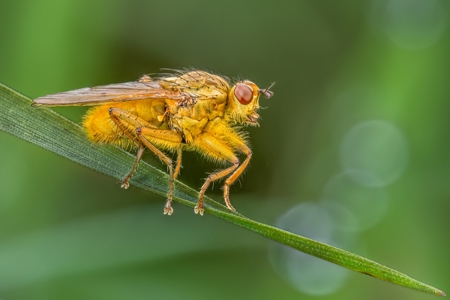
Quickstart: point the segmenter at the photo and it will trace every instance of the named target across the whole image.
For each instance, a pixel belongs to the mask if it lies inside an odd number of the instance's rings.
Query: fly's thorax
[[[181,91],[186,89],[195,90],[205,87],[209,87],[220,90],[227,91],[230,89],[229,85],[226,79],[220,76],[211,74],[207,72],[195,70],[195,71],[184,72],[180,72],[178,76],[166,77],[160,80],[159,79],[159,84],[165,89],[170,89],[176,91]]]
[[[258,125],[258,120],[259,116],[256,111],[260,108],[259,104],[260,90],[257,85],[250,81],[245,80],[235,84],[231,89],[228,95],[228,106],[226,112],[226,118],[229,119],[229,122],[248,125]]]
[[[227,97],[223,96],[215,99],[203,99],[196,100],[193,104],[185,105],[180,105],[180,102],[175,101],[171,100],[166,100],[166,106],[170,116],[175,118],[180,117],[189,117],[193,119],[199,120],[205,118],[212,119],[218,116],[223,115],[226,108],[226,98]]]
[[[188,106],[177,106],[176,104],[169,102],[170,106],[168,106],[170,123],[169,125],[172,129],[182,133],[185,138],[186,143],[190,143],[196,136],[202,133],[205,126],[212,120],[219,118],[223,118],[225,113],[226,103],[225,98],[217,103],[216,99],[208,100],[198,100],[195,104]]]
[[[183,136],[184,140],[186,144],[191,144],[194,139],[203,132],[205,126],[209,123],[209,119],[207,117],[198,120],[185,116],[186,117],[176,118],[172,119],[173,125],[175,130],[181,132]]]

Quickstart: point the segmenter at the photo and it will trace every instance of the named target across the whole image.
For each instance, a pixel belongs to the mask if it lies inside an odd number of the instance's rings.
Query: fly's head
[[[267,99],[273,96],[273,92],[269,90],[272,86],[266,89],[260,89],[257,85],[250,81],[245,80],[235,84],[231,89],[228,96],[228,102],[231,119],[235,122],[241,124],[254,126],[258,126],[258,121],[259,115],[256,113],[259,108],[259,99],[261,94]]]

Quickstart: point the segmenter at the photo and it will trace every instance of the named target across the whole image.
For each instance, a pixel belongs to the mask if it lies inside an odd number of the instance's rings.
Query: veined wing
[[[34,100],[32,106],[84,106],[97,105],[107,103],[154,99],[170,99],[178,101],[186,101],[190,96],[183,92],[165,89],[161,87],[159,83],[154,81],[135,81],[133,82],[121,83],[74,90],[40,97]]]

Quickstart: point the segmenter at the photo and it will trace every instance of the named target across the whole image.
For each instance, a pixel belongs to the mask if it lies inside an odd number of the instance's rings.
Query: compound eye
[[[252,89],[248,86],[244,84],[237,84],[235,88],[234,94],[237,99],[240,103],[244,105],[248,105],[253,99],[253,93]]]

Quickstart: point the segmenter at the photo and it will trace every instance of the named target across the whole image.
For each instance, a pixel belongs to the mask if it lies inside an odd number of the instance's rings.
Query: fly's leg
[[[224,194],[223,194],[225,202],[227,206],[230,210],[235,210],[231,204],[230,200],[229,199],[229,189],[231,184],[233,184],[246,168],[248,165],[252,157],[252,152],[248,146],[244,145],[241,146],[243,146],[240,150],[247,156],[245,160],[243,162],[234,172],[231,176],[226,179],[223,189],[224,190]]]
[[[136,157],[135,163],[134,164],[128,175],[123,179],[121,184],[121,188],[128,189],[129,187],[129,181],[132,177],[135,172],[136,171],[145,149],[144,147],[139,147],[138,150]]]
[[[136,157],[135,163],[130,171],[121,182],[121,187],[125,189],[129,189],[129,181],[133,175],[137,168],[144,152],[145,148],[136,136],[131,133],[123,122],[123,117],[122,119],[123,114],[129,114],[129,113],[119,109],[115,108],[109,108],[109,114],[111,118],[119,129],[129,138],[133,141],[138,148],[138,151]]]
[[[182,155],[182,149],[180,146],[177,150],[177,160],[174,174],[174,178],[175,180],[178,176],[180,172],[181,167]]]
[[[139,139],[144,145],[145,147],[149,149],[159,157],[167,166],[169,170],[169,191],[168,196],[164,210],[164,214],[171,215],[173,211],[171,204],[173,196],[174,184],[174,179],[175,179],[172,160],[161,151],[152,144],[148,139],[158,140],[168,142],[176,143],[180,144],[182,140],[180,135],[178,133],[168,130],[161,130],[145,127],[136,127],[136,133]],[[181,162],[181,147],[178,147],[178,157]],[[178,161],[177,164],[178,167]]]
[[[202,150],[206,153],[213,158],[220,160],[225,160],[231,162],[233,165],[225,169],[210,174],[206,180],[201,188],[198,203],[196,207],[195,205],[194,212],[197,214],[204,215],[204,208],[203,197],[207,189],[211,183],[230,174],[239,167],[239,159],[236,157],[231,148],[218,139],[207,133],[204,133],[196,138],[193,143]],[[230,203],[229,199],[226,199],[227,206],[230,210],[235,211],[234,207]]]
[[[139,117],[128,112],[117,108],[110,108],[110,115],[121,131],[122,130],[139,148],[137,158],[132,170],[123,181],[129,186],[128,181],[131,177],[136,169],[141,158],[144,150],[146,147],[156,155],[168,166],[170,179],[168,198],[164,210],[164,214],[171,215],[173,212],[171,205],[173,195],[174,179],[172,160],[156,147],[152,143],[163,144],[168,149],[178,149],[178,156],[181,165],[181,148],[182,138],[180,134],[169,130],[156,129],[155,127]],[[131,133],[131,129],[133,129],[134,133]]]

